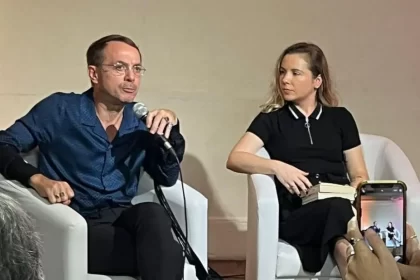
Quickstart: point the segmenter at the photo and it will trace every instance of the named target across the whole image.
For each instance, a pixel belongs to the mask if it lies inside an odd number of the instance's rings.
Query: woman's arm
[[[247,131],[244,135],[234,147],[229,155],[226,165],[227,168],[235,172],[249,174],[264,174],[271,175],[276,174],[276,170],[279,166],[281,162],[277,161],[263,158],[254,154],[264,146],[264,145],[262,140],[257,136],[253,133]]]
[[[357,188],[360,183],[364,181],[369,179],[366,165],[363,154],[362,147],[361,145],[355,147],[348,150],[344,151],[346,162],[346,166],[350,177],[351,185],[356,188]]]
[[[263,141],[256,135],[250,132],[246,132],[245,134],[235,146],[229,156],[227,162],[226,167],[235,172],[249,174],[274,174],[290,193],[294,193],[300,195],[302,191],[305,192],[311,187],[311,184],[307,177],[306,178],[307,173],[292,166],[280,161],[263,158],[254,154],[264,146]]]

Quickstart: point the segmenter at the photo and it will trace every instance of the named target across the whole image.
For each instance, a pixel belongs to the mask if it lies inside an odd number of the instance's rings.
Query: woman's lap
[[[299,254],[304,270],[311,272],[316,272],[320,271],[330,251],[333,247],[337,239],[342,237],[347,231],[347,223],[354,215],[352,210],[350,200],[339,198],[330,198],[317,201],[304,205],[300,208],[292,212],[286,220],[281,222],[279,232],[279,238],[284,240],[295,247]]]

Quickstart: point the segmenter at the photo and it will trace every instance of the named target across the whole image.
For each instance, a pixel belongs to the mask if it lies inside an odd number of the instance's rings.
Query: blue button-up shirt
[[[132,110],[134,102],[125,106],[121,125],[117,135],[111,143],[106,132],[96,114],[93,97],[92,88],[82,94],[70,93],[55,93],[47,97],[34,106],[25,116],[18,120],[5,131],[0,131],[0,144],[7,144],[15,146],[19,151],[25,153],[38,146],[40,153],[38,167],[41,173],[51,179],[59,181],[66,181],[74,191],[75,195],[70,206],[81,213],[90,213],[97,209],[114,205],[122,205],[129,204],[131,199],[136,195],[141,166],[160,184],[169,186],[174,184],[178,177],[179,168],[176,161],[168,159],[167,155],[159,147],[143,122],[137,118]],[[172,142],[181,161],[185,145],[179,130],[174,129],[175,137],[182,138],[177,144]]]

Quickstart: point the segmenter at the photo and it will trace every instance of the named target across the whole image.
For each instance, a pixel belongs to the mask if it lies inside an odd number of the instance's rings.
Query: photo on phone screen
[[[360,206],[359,213],[360,217],[359,222],[362,233],[370,228],[374,230],[383,241],[397,262],[405,262],[405,224],[406,220],[405,187],[402,183],[387,183],[385,184],[366,184],[362,186],[359,192]]]

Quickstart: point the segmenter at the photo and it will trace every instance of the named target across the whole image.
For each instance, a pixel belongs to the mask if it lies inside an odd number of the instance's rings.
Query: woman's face
[[[309,98],[315,98],[316,91],[322,83],[322,79],[320,76],[314,78],[308,64],[305,59],[306,54],[287,54],[283,59],[281,63],[279,80],[281,91],[283,97],[286,101],[295,102],[300,102],[305,101]]]

